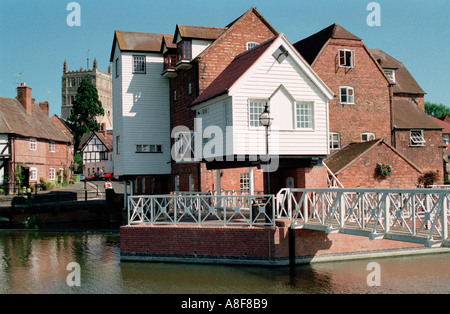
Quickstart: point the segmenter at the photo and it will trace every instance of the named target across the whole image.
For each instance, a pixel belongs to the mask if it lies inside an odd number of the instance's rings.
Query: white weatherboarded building
[[[115,176],[132,179],[137,176],[170,174],[171,170],[170,159],[170,119],[169,82],[163,75],[164,61],[161,49],[164,34],[141,33],[116,31],[113,42],[110,60],[113,65],[112,81],[113,87],[114,160],[114,170]]]
[[[266,148],[265,129],[259,122],[259,116],[267,103],[273,119],[269,137],[269,151],[271,156],[276,155],[282,158],[313,159],[322,158],[329,154],[328,135],[329,130],[328,119],[328,102],[334,95],[292,46],[282,33],[276,37],[238,56],[194,102],[192,107],[197,114],[197,131],[201,130],[203,159],[235,160],[241,156],[265,155]],[[223,132],[223,141],[219,141],[216,135],[210,135],[219,129]]]

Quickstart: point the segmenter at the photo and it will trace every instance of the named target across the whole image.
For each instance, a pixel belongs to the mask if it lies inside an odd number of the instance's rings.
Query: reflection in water
[[[450,253],[441,254],[326,263],[320,263],[290,267],[271,267],[156,263],[119,262],[118,234],[85,233],[0,232],[0,293],[224,293],[262,293],[269,294],[280,293],[284,294],[297,293],[450,293]],[[366,269],[368,263],[374,261],[379,263],[381,271],[381,287],[369,287],[365,281],[369,273]],[[72,270],[67,270],[67,265],[72,262],[79,263],[81,270],[81,287],[68,287],[66,280]]]

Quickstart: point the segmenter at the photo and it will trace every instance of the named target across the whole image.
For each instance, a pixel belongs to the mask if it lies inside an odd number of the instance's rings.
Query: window
[[[76,85],[75,78],[71,78],[70,81],[70,85],[71,87],[75,87]]]
[[[313,104],[311,103],[296,103],[295,106],[295,118],[296,128],[303,129],[312,129],[313,127]]]
[[[261,126],[260,121],[259,121],[261,113],[263,112],[267,102],[266,100],[250,100],[249,103],[249,126],[252,127],[256,127]]]
[[[116,136],[116,154],[119,155],[120,153],[120,136]]]
[[[145,144],[139,144],[137,145],[136,146],[136,153],[162,153],[162,145],[157,145],[151,144],[153,145]]]
[[[375,140],[375,135],[374,133],[366,132],[367,133],[362,133],[361,136],[361,141],[363,142],[368,141]]]
[[[56,173],[55,168],[50,168],[49,173],[49,180],[53,181],[54,179],[55,181],[55,175]]]
[[[188,161],[193,161],[196,156],[195,153],[195,141],[194,132],[190,131],[185,132],[180,132],[174,135],[175,140],[173,148],[174,158],[177,162]]]
[[[30,167],[30,173],[29,180],[32,181],[37,181],[37,168],[32,167],[31,169]]]
[[[36,151],[37,149],[37,142],[36,138],[30,138],[30,141],[29,146],[30,150]]]
[[[249,185],[250,181],[249,178],[249,173],[241,173],[240,176],[240,192],[243,193],[249,193]]]
[[[280,46],[273,54],[272,56],[276,59],[278,63],[281,63],[287,58],[288,54],[287,50],[282,46]]]
[[[195,191],[195,183],[194,176],[195,175],[191,174],[189,176],[189,191]]]
[[[115,71],[115,77],[119,77],[119,60],[117,57],[115,60],[115,67],[114,65]]]
[[[180,191],[180,180],[179,175],[176,175],[175,178],[175,191]]]
[[[395,73],[393,69],[385,69],[384,71],[386,75],[392,83],[395,83]]]
[[[339,50],[339,66],[342,67],[348,67],[353,68],[354,64],[354,55],[353,57],[354,51],[352,50],[344,49],[340,49],[342,50]]]
[[[443,134],[443,140],[444,144],[448,145],[450,142],[450,135],[448,134]]]
[[[330,149],[340,149],[340,135],[339,133],[331,132],[329,135],[329,141]]]
[[[146,73],[145,66],[145,56],[133,56],[133,73]]]
[[[50,141],[50,145],[49,149],[50,147],[50,152],[55,152],[55,142],[54,141]]]
[[[423,135],[423,130],[411,130],[410,133],[410,145],[413,146],[424,146],[424,145],[426,142]]]
[[[164,70],[169,69],[173,69],[176,67],[177,59],[177,55],[175,54],[165,54],[164,57]]]
[[[178,56],[178,60],[191,60],[192,58],[192,45],[191,40],[182,40],[177,44]]]
[[[253,42],[247,42],[246,45],[246,49],[249,50],[259,45],[259,43],[257,42],[251,41]]]
[[[191,95],[192,93],[192,85],[190,82],[188,85],[188,94]]]
[[[177,91],[174,91],[174,95],[173,96],[175,102],[177,99]]]
[[[340,100],[341,104],[354,104],[354,89],[351,87],[340,87]]]

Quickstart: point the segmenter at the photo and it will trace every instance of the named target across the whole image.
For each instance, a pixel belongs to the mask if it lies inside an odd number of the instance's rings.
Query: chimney
[[[43,101],[45,102],[41,102],[40,101],[39,106],[46,115],[49,116],[49,102],[47,101]]]
[[[22,83],[20,84],[22,85],[17,87],[17,100],[21,103],[25,110],[27,114],[27,115],[31,115],[32,111],[32,96],[31,98],[32,93],[32,89],[24,84],[26,83]]]

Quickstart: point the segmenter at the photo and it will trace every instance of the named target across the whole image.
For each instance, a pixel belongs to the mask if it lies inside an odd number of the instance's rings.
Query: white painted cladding
[[[125,52],[120,54],[120,71],[118,79],[113,72],[114,116],[114,122],[115,162],[115,175],[145,175],[170,174],[171,170],[170,163],[170,124],[169,81],[161,75],[163,68],[163,55],[156,53],[148,54]],[[133,55],[146,55],[146,74],[133,74]],[[136,153],[136,145],[162,145],[162,153]],[[117,136],[120,136],[120,151],[117,155]],[[120,108],[116,111],[116,106]]]
[[[269,102],[273,123],[269,130],[269,150],[270,154],[298,156],[305,155],[325,155],[329,154],[328,141],[328,100],[331,96],[326,86],[321,82],[312,83],[317,77],[310,78],[313,73],[309,67],[304,70],[305,65],[299,66],[298,62],[303,62],[293,51],[287,43],[283,44],[291,54],[280,64],[272,57],[273,53],[284,41],[278,40],[268,48],[260,59],[231,87],[227,101],[231,105],[227,113],[232,115],[228,125],[232,125],[232,138],[227,137],[226,143],[211,156],[241,155],[264,155],[266,150],[265,127],[249,127],[249,99],[263,99]],[[225,107],[223,99],[214,99],[204,103],[208,108],[210,117],[203,117],[203,131],[206,127],[214,125],[224,128]],[[295,105],[297,103],[310,103],[313,107],[313,128],[306,130],[297,128],[295,121]],[[315,84],[321,84],[320,88]]]

